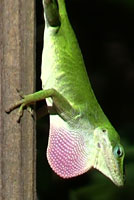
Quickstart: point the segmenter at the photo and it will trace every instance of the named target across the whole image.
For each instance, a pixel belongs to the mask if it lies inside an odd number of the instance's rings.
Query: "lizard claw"
[[[34,113],[33,109],[29,106],[27,106],[27,111],[30,113],[33,118],[34,118]]]
[[[25,96],[21,90],[16,88],[16,90],[20,97],[23,99],[25,98]]]
[[[19,95],[21,98],[22,99],[18,101],[8,107],[5,111],[7,113],[9,113],[18,107],[19,107],[19,109],[17,115],[17,122],[19,123],[21,118],[23,115],[23,111],[26,106],[28,111],[28,113],[29,111],[33,118],[33,113],[32,109],[27,103],[25,99],[25,97],[27,96],[23,95],[23,92],[17,89],[16,89],[19,94]]]
[[[19,123],[21,118],[23,115],[23,110],[18,109],[20,110],[17,112],[17,120],[15,120]]]

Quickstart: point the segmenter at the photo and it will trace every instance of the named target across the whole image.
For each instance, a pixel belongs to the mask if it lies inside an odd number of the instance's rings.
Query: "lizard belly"
[[[73,105],[80,105],[86,102],[89,98],[93,96],[91,91],[90,89],[90,85],[88,77],[86,72],[82,55],[80,49],[75,47],[78,47],[74,44],[72,49],[72,44],[75,43],[75,42],[68,41],[64,34],[61,34],[61,36],[54,36],[51,34],[51,30],[46,29],[44,36],[44,45],[42,57],[42,70],[41,74],[42,86],[43,90],[53,88],[55,89],[61,94]]]

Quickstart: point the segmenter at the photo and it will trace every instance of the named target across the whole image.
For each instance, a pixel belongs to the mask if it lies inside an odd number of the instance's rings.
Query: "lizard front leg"
[[[15,109],[15,108],[19,107],[18,116],[18,122],[23,114],[23,111],[25,107],[27,107],[32,104],[37,103],[35,102],[40,101],[50,97],[52,98],[53,103],[52,107],[56,110],[57,114],[61,116],[64,120],[68,120],[74,116],[76,112],[71,105],[67,100],[66,98],[65,98],[58,92],[54,89],[49,89],[45,90],[41,90],[32,94],[26,95],[22,97],[22,99],[10,106],[6,111],[8,113]],[[51,108],[50,110],[48,106],[48,112],[50,112],[50,115],[52,110]]]

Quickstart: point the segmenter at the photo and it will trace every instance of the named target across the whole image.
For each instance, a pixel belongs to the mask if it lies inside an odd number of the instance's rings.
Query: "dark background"
[[[49,167],[46,157],[46,153],[49,125],[49,117],[45,117],[38,121],[37,126],[37,190],[39,200],[49,199],[68,200],[103,200],[107,199],[111,200],[134,199],[133,191],[134,189],[134,102],[134,32],[134,0],[128,0],[66,0],[68,15],[79,42],[85,62],[92,87],[99,102],[105,113],[119,133],[126,152],[126,183],[124,187],[120,188],[113,185],[113,183],[99,172],[95,170],[91,170],[87,173],[78,177],[68,180],[64,180],[58,177]],[[43,13],[42,2],[38,0],[36,2],[37,10],[36,9],[37,21],[37,90],[41,90],[40,72],[44,22]]]

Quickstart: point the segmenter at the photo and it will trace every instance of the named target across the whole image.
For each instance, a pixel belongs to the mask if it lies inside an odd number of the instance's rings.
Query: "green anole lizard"
[[[103,112],[97,101],[90,84],[85,67],[82,55],[76,38],[69,21],[67,14],[64,0],[43,0],[45,22],[44,45],[42,56],[42,70],[41,74],[42,86],[42,90],[35,93],[24,96],[21,100],[13,105],[8,111],[10,111],[19,106],[19,115],[22,116],[24,107],[28,106],[34,102],[46,99],[47,104],[50,115],[50,129],[47,153],[47,159],[52,169],[60,176],[64,178],[69,178],[77,176],[86,172],[91,168],[95,168],[97,169],[109,178],[118,186],[122,186],[124,183],[124,174],[123,170],[124,150],[120,143],[120,139],[118,134],[109,121]]]

